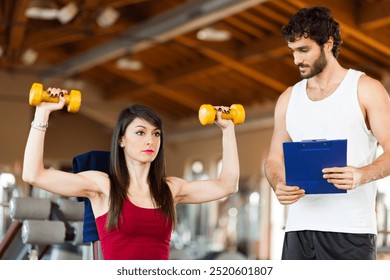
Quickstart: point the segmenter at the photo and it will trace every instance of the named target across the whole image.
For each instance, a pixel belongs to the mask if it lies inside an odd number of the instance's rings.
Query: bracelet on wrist
[[[42,131],[46,131],[46,130],[48,127],[48,122],[43,123],[39,122],[33,120],[31,123],[31,127]]]

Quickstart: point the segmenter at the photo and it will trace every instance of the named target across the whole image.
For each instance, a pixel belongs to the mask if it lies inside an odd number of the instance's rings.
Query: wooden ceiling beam
[[[387,64],[390,68],[390,56],[385,57],[373,49],[372,48],[368,48],[364,45],[358,40],[354,38],[351,37],[348,41],[348,45],[352,47],[355,51],[355,53],[359,53],[362,58],[361,60],[365,61],[369,60],[371,62],[368,64],[373,64],[377,63],[379,64],[386,65]],[[366,65],[366,62],[364,62],[357,60],[358,65],[359,64]],[[342,48],[340,53],[343,53],[344,48]]]
[[[156,81],[156,76],[151,72],[147,70],[143,69],[142,69],[138,71],[124,71],[116,67],[114,62],[110,62],[110,63],[103,64],[102,67],[103,68],[107,71],[114,74],[119,77],[126,80],[139,86],[144,86],[150,84],[154,84]]]
[[[390,49],[389,44],[383,43],[376,40],[362,32],[358,31],[358,28],[343,24],[344,23],[340,22],[341,28],[345,34],[347,34],[350,36],[360,40],[360,41],[368,47],[370,47],[389,57],[390,55]]]
[[[360,55],[357,55],[356,52],[354,52],[347,48],[343,48],[342,54],[339,55],[343,58],[353,62],[356,64],[362,64],[364,65],[366,69],[370,69],[370,71],[377,73],[383,73],[388,71],[382,67],[379,66],[374,63],[369,59],[367,59]]]
[[[288,18],[284,15],[276,11],[265,6],[257,6],[253,8],[255,10],[261,14],[265,16],[274,20],[275,22],[284,24],[284,23],[288,21]]]
[[[179,42],[191,48],[195,49],[199,52],[208,57],[216,61],[233,70],[238,72],[259,82],[266,85],[271,88],[277,91],[281,92],[286,89],[286,85],[282,83],[277,80],[271,78],[267,75],[259,72],[234,59],[233,59],[214,50],[203,47],[199,49],[197,45],[192,39],[182,37],[175,39]]]
[[[136,28],[130,28],[119,37],[105,44],[99,46],[67,61],[66,62],[51,68],[41,74],[42,77],[47,79],[60,76],[64,77],[73,75],[100,64],[104,63],[120,56],[127,52],[138,52],[150,47],[158,42],[165,42],[175,37],[192,31],[198,28],[206,25],[266,1],[267,0],[243,0],[239,1],[229,0],[197,0],[199,1],[188,2],[148,20],[136,26]]]
[[[284,0],[273,0],[272,3],[272,5],[284,11],[288,14],[292,14],[296,12],[296,10],[291,3],[288,2]]]
[[[358,25],[365,30],[369,30],[386,26],[386,25],[390,25],[390,4],[388,0],[383,1],[360,1],[360,5],[358,11],[357,18],[358,16]]]
[[[192,94],[190,95],[171,89],[164,85],[161,85],[155,82],[156,78],[152,75],[147,73],[141,74],[132,73],[128,73],[125,71],[118,70],[115,66],[106,63],[105,69],[133,83],[138,85],[143,86],[136,90],[128,91],[123,91],[114,95],[112,95],[107,99],[112,101],[120,99],[135,99],[147,92],[153,92],[165,98],[173,101],[180,104],[185,107],[192,110],[198,110],[199,106],[199,102],[194,99]]]
[[[254,64],[267,59],[271,56],[279,57],[284,55],[289,52],[289,51],[283,39],[279,36],[272,37],[269,37],[266,42],[258,43],[254,43],[244,49],[239,51],[235,55],[240,58],[241,63],[248,64]],[[178,73],[169,78],[165,78],[163,83],[159,83],[160,86],[165,86],[170,87],[175,86],[179,86],[184,84],[199,83],[211,76],[218,75],[229,70],[222,64],[209,65],[208,63],[204,64],[199,64],[193,65],[190,71]],[[153,80],[152,78],[144,80],[147,83],[138,83],[141,87],[136,90],[132,90],[130,94],[132,96],[138,96],[144,94],[150,84],[155,84],[158,79]],[[131,82],[137,83],[137,79],[143,79],[140,73],[127,74],[122,71],[110,67],[107,70],[113,71],[124,78],[129,80]],[[119,93],[115,96],[109,98],[115,100],[128,98],[129,92],[123,94]],[[198,44],[196,49],[203,48],[202,44]],[[267,97],[275,97],[270,94]],[[240,56],[241,52],[245,55]],[[221,51],[216,49],[215,51]]]
[[[272,33],[276,33],[279,32],[280,28],[280,27],[259,16],[254,14],[255,13],[251,13],[250,10],[249,10],[242,12],[239,16],[244,18],[251,23],[257,27],[254,28],[259,29],[258,26],[259,26]]]
[[[83,0],[81,5],[84,9],[93,10],[97,8],[109,7],[116,8],[120,8],[129,5],[138,4],[144,2],[153,1],[151,0],[103,0],[105,1],[99,0]],[[73,0],[68,0],[69,3],[75,1]]]
[[[200,102],[194,99],[194,95],[191,94],[189,95],[183,92],[179,92],[157,84],[155,84],[148,87],[149,90],[159,94],[160,95],[167,99],[171,100],[184,106],[189,109],[197,111],[199,109],[200,103]]]
[[[73,26],[62,26],[56,29],[56,33],[58,36],[53,36],[53,30],[43,30],[36,34],[32,37],[28,38],[25,44],[30,46],[38,50],[42,50],[46,49],[53,48],[66,44],[77,43],[79,42],[85,46],[85,40],[87,39],[91,41],[91,44],[96,45],[96,40],[100,40],[100,38],[106,38],[110,39],[110,36],[116,36],[122,32],[126,29],[126,25],[119,23],[107,30],[104,30],[97,28],[93,30],[90,30],[90,33],[86,32],[85,28],[81,26],[71,25]]]
[[[30,0],[15,0],[14,8],[14,12],[11,26],[10,31],[8,49],[9,52],[18,52],[19,48],[24,45],[22,43],[25,35],[26,29],[26,24],[28,20],[24,13],[29,4]]]
[[[229,17],[225,19],[225,21],[233,26],[234,26],[240,30],[240,32],[248,34],[254,37],[261,38],[265,38],[265,33],[261,31],[261,30],[250,24],[238,19],[237,17]]]

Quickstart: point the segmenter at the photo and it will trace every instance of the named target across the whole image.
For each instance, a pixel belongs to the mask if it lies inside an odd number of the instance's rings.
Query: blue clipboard
[[[322,169],[326,167],[343,167],[347,165],[347,139],[342,139],[338,140],[311,140],[299,142],[284,142],[283,146],[285,167],[286,185],[293,186],[298,186],[304,189],[306,194],[318,194],[341,193],[345,193],[348,191],[337,189],[334,185],[327,182],[323,177]]]

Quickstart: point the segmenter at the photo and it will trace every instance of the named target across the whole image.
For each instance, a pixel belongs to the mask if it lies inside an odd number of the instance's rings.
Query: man
[[[282,255],[282,259],[376,259],[376,239],[377,229],[375,208],[376,190],[375,181],[390,175],[390,102],[388,93],[380,82],[358,71],[342,67],[337,59],[342,42],[339,25],[333,18],[329,9],[322,7],[312,7],[299,10],[281,30],[300,72],[302,80],[282,93],[277,102],[275,109],[274,129],[269,152],[265,165],[265,173],[280,203],[289,206]],[[341,194],[307,194],[298,186],[286,186],[282,143],[292,141],[296,142],[309,139],[348,139],[347,160],[348,166],[323,169],[323,177],[336,187],[348,192]],[[376,158],[377,144],[383,148],[383,154]]]

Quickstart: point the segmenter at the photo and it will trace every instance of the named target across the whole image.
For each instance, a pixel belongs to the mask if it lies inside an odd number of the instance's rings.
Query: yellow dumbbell
[[[229,112],[225,113],[226,112],[222,112],[221,117],[224,119],[230,119],[232,120],[234,124],[240,124],[244,122],[245,120],[245,111],[243,106],[239,104],[234,104],[230,106],[230,108]],[[208,104],[203,104],[200,108],[198,114],[199,120],[202,125],[213,124],[216,118],[216,110],[212,105]]]
[[[29,97],[29,104],[33,106],[37,106],[38,105],[42,102],[48,102],[57,103],[59,102],[59,98],[58,96],[54,97],[50,96],[50,95],[47,91],[43,90],[43,85],[39,83],[33,83],[33,84],[30,90]],[[74,113],[78,112],[81,105],[81,92],[77,90],[71,90],[69,94],[65,94],[64,96],[66,100],[65,105],[66,103],[67,107],[68,112],[70,112]]]

